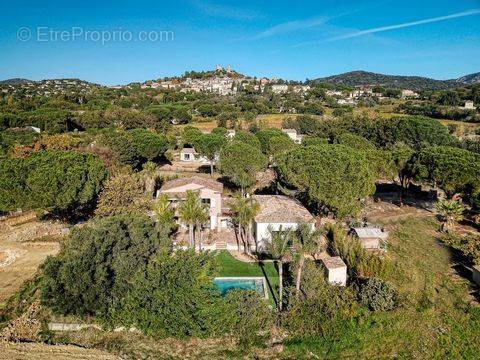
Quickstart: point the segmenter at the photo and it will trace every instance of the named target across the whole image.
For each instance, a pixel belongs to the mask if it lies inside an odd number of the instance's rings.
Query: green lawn
[[[393,262],[393,270],[388,280],[398,288],[402,306],[392,312],[364,313],[360,312],[356,318],[349,322],[340,322],[333,325],[339,328],[341,336],[309,337],[290,339],[285,342],[285,356],[295,358],[421,358],[456,358],[472,359],[477,357],[480,352],[480,309],[470,294],[475,288],[469,281],[456,275],[452,267],[453,263],[450,249],[442,245],[437,238],[438,223],[433,219],[416,219],[412,218],[398,222],[391,233],[389,252]]]
[[[277,270],[272,262],[245,263],[236,259],[227,251],[221,251],[217,253],[216,258],[218,265],[218,276],[223,277],[265,277],[267,281],[267,285],[269,288],[269,301],[274,306],[277,298],[279,279]]]

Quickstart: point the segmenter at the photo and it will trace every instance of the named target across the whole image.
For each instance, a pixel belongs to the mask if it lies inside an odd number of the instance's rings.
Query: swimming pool
[[[268,298],[268,295],[265,278],[261,277],[216,277],[213,281],[218,288],[222,296],[225,296],[228,291],[235,289],[250,290],[257,291],[263,298]]]

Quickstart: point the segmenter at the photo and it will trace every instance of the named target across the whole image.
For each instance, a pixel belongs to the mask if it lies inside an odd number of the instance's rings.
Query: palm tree
[[[463,213],[465,209],[464,205],[461,202],[453,200],[443,199],[436,202],[436,207],[441,219],[442,223],[442,231],[448,232],[454,222],[463,220]]]
[[[267,250],[271,257],[276,261],[278,266],[279,280],[279,291],[278,310],[282,312],[283,302],[283,265],[284,261],[288,254],[292,243],[294,234],[291,229],[282,230],[281,226],[279,231],[274,231],[270,225],[268,229],[271,235],[271,241],[267,243]]]
[[[175,227],[174,217],[175,211],[170,205],[168,197],[166,194],[161,194],[153,204],[152,209],[155,215],[157,222],[157,228],[160,234],[168,236],[171,234]]]
[[[187,224],[189,232],[189,247],[193,249],[195,248],[195,244],[194,229],[196,224],[199,224],[197,219],[202,218],[207,211],[206,206],[202,203],[200,198],[198,194],[191,190],[186,190],[186,197],[181,203],[178,209],[178,212],[183,222]]]
[[[203,235],[203,228],[204,224],[208,221],[209,217],[208,210],[207,206],[204,204],[200,204],[203,206],[203,210],[199,212],[196,218],[195,224],[194,224],[196,228],[198,228],[200,235],[199,247],[199,251],[202,251]]]
[[[301,282],[302,276],[302,272],[304,267],[305,259],[305,254],[311,254],[313,255],[320,250],[324,246],[321,242],[323,231],[316,229],[312,228],[312,225],[308,223],[300,223],[297,229],[294,240],[295,249],[299,255],[299,261],[297,270],[296,281],[296,296],[298,297],[300,293]]]
[[[255,217],[258,213],[260,209],[260,206],[257,201],[252,198],[244,198],[239,194],[237,194],[233,203],[231,203],[231,208],[235,214],[234,221],[238,224],[239,230],[240,235],[244,244],[244,252],[249,253],[251,248],[252,228],[252,223]]]

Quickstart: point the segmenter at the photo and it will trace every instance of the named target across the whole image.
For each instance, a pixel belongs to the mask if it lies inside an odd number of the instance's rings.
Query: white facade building
[[[273,92],[277,94],[284,93],[288,91],[288,85],[284,84],[275,84],[271,86]]]
[[[175,206],[185,198],[187,190],[193,191],[198,193],[203,203],[208,204],[210,220],[208,226],[212,230],[221,228],[222,218],[222,200],[223,184],[216,181],[198,176],[193,176],[186,178],[181,178],[165,182],[161,188],[157,193],[157,197],[163,194],[166,194],[171,204]],[[177,218],[181,224],[181,219]]]
[[[265,250],[267,242],[271,241],[271,231],[280,231],[288,229],[296,230],[301,222],[311,224],[313,230],[315,225],[315,221],[313,216],[309,212],[299,201],[289,197],[281,195],[254,195],[253,198],[260,204],[260,210],[254,220],[253,229],[253,233],[260,251]]]

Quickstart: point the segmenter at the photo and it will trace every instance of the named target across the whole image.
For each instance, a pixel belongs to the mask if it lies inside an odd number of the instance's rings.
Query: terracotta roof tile
[[[193,176],[171,180],[164,183],[160,190],[160,192],[172,189],[193,183],[202,187],[210,189],[219,192],[223,192],[223,184],[214,180],[205,178],[198,176]]]
[[[255,217],[255,221],[260,222],[282,222],[286,223],[309,222],[315,220],[309,212],[299,201],[289,197],[281,195],[254,195],[253,197],[257,200],[260,206],[259,214]]]
[[[321,259],[324,265],[327,269],[332,269],[343,268],[347,266],[339,256],[334,256],[336,257],[326,257]]]

